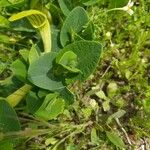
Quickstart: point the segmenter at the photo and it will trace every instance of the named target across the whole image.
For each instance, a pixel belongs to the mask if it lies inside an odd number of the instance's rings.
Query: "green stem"
[[[26,84],[20,88],[6,98],[6,101],[13,107],[15,107],[24,97],[31,89],[33,87],[30,85]]]
[[[121,10],[122,11],[124,9],[120,8],[114,8],[106,11],[107,12],[116,11],[117,10]]]

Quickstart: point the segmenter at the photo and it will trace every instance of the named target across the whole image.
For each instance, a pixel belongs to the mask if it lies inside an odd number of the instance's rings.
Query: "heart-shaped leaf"
[[[16,113],[13,108],[9,105],[7,101],[3,99],[0,99],[0,131],[5,132],[12,131],[16,131],[20,130],[20,124],[17,117]]]
[[[80,70],[76,68],[77,64],[77,55],[71,51],[68,51],[64,53],[60,59],[56,59],[56,63],[60,65],[64,68],[70,72],[75,73],[81,72],[80,71]]]
[[[64,46],[71,42],[72,41],[74,41],[74,34],[77,34],[82,31],[83,27],[88,23],[88,17],[86,11],[81,7],[77,7],[73,9],[67,17],[66,20],[65,20],[60,33],[60,39],[62,46]]]
[[[11,68],[15,76],[20,80],[24,82],[26,81],[27,72],[27,68],[26,64],[20,59],[18,59],[12,63]]]
[[[40,118],[45,120],[49,120],[54,119],[60,114],[63,112],[65,104],[64,100],[61,98],[60,98],[58,93],[50,93],[52,94],[48,94],[45,99],[43,103],[40,108],[36,111],[35,115]]]
[[[60,60],[60,59],[63,55],[66,52],[71,51],[77,55],[77,61],[78,63],[76,67],[77,68],[83,73],[81,75],[80,73],[76,79],[84,80],[86,79],[92,74],[96,67],[99,61],[102,48],[101,44],[97,42],[89,41],[78,41],[66,46],[62,51],[60,51],[56,59],[56,60]]]
[[[58,53],[51,52],[49,53],[47,53],[42,55],[32,63],[31,64],[29,67],[28,74],[28,78],[32,83],[41,88],[49,90],[54,90],[63,88],[64,86],[60,80],[54,76],[52,66],[53,68],[53,62],[57,54]]]

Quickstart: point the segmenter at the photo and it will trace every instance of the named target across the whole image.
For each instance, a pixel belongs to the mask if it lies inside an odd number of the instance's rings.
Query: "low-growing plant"
[[[147,78],[143,79],[147,65],[148,60],[147,56],[148,50],[140,54],[140,50],[144,48],[150,33],[145,28],[149,25],[146,21],[142,30],[143,15],[139,20],[136,15],[130,19],[125,16],[123,21],[123,15],[133,16],[134,12],[132,8],[134,2],[125,0],[107,0],[103,1],[97,0],[60,0],[56,1],[38,0],[15,0],[0,0],[0,50],[1,48],[0,57],[0,125],[0,150],[3,149],[11,150],[16,149],[47,149],[51,150],[62,149],[70,150],[85,149],[124,149],[128,148],[132,149],[134,146],[130,136],[130,128],[134,133],[134,138],[143,136],[150,137],[141,127],[149,131],[149,110],[150,106],[149,101],[149,87]],[[139,30],[143,31],[134,38],[134,33],[136,30],[133,24],[128,23],[134,20]],[[146,3],[142,0],[144,12]],[[129,123],[122,124],[122,120]],[[143,97],[143,103],[139,100]],[[143,113],[147,117],[142,117]],[[141,64],[138,68],[139,62]],[[133,92],[136,92],[135,96]]]

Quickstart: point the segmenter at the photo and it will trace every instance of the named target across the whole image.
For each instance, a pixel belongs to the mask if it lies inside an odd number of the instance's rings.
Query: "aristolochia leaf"
[[[53,93],[48,95],[47,95],[43,103],[39,109],[39,110],[34,114],[38,117],[42,119],[47,120],[55,119],[58,115],[62,113],[64,109],[65,103],[63,99],[59,97],[57,93]]]
[[[0,131],[6,132],[9,131],[16,131],[20,130],[20,126],[15,110],[10,106],[6,100],[0,99]]]
[[[28,79],[35,85],[41,88],[49,90],[54,90],[64,88],[64,87],[61,81],[57,79],[54,75],[53,70],[53,62],[57,54],[58,53],[51,52],[40,56],[40,57],[30,64],[32,65],[29,66],[28,75]]]
[[[69,14],[63,24],[60,34],[60,39],[62,46],[64,46],[71,42],[72,41],[74,41],[74,34],[77,34],[82,31],[83,27],[88,23],[88,17],[86,11],[81,7],[77,7],[73,9]]]
[[[71,51],[75,54],[77,55],[77,63],[78,61],[76,68],[78,68],[82,73],[75,79],[83,80],[87,79],[93,72],[95,69],[99,61],[101,53],[102,47],[100,43],[92,41],[77,41],[64,47],[62,51],[61,50],[57,56],[56,61],[60,60],[60,59],[66,52]]]

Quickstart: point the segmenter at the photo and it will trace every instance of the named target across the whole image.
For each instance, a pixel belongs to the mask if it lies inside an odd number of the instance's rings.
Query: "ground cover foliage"
[[[134,6],[131,1],[125,0],[0,0],[0,150],[22,150],[26,149],[33,150],[106,150],[132,149],[139,150],[143,148],[150,149],[150,87],[149,83],[150,79],[150,29],[150,22],[149,18],[150,0],[134,0]]]

